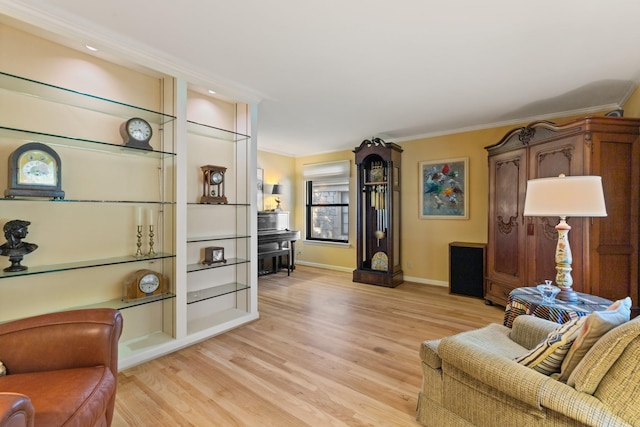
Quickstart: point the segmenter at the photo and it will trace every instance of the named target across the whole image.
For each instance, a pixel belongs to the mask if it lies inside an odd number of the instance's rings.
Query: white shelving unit
[[[106,98],[70,87],[57,86],[25,76],[12,75],[0,69],[0,161],[6,161],[11,152],[26,142],[41,142],[55,149],[62,161],[62,189],[66,192],[64,200],[36,198],[3,198],[1,194],[7,186],[7,176],[0,174],[0,226],[12,218],[31,221],[27,242],[38,244],[38,249],[24,257],[23,263],[29,270],[16,273],[0,272],[0,322],[49,312],[92,307],[108,307],[120,310],[124,318],[124,329],[119,348],[119,368],[123,369],[157,357],[257,319],[256,216],[256,147],[250,135],[251,123],[255,123],[255,106],[217,100],[209,102],[219,110],[215,115],[190,105],[184,79],[170,76],[157,76],[158,86],[152,86],[159,111]],[[123,283],[128,275],[144,267],[168,276],[170,284],[170,293],[127,302],[123,301]],[[226,204],[201,204],[202,179],[200,166],[207,164],[226,166]],[[152,151],[124,147],[118,131],[121,123],[132,117],[141,117],[153,125]],[[150,210],[155,222],[155,256],[135,257],[137,208],[144,209],[143,253],[148,251],[147,218]],[[206,246],[224,246],[227,263],[208,266],[201,264]],[[126,78],[109,82],[120,94],[129,92],[131,82]],[[143,105],[154,104],[147,99],[131,96]],[[207,99],[199,99],[199,106],[207,105]],[[139,71],[127,70],[135,79]],[[104,64],[96,60],[95,68]],[[0,262],[10,264],[3,256]]]
[[[174,343],[175,286],[168,294],[127,302],[122,300],[124,279],[136,270],[146,268],[173,277],[175,260],[174,234],[175,198],[175,157],[173,139],[165,137],[165,129],[171,129],[175,116],[0,71],[0,157],[7,159],[11,152],[27,142],[41,142],[54,149],[61,157],[63,200],[32,197],[0,198],[1,217],[5,220],[22,219],[31,222],[27,241],[38,244],[37,250],[27,255],[21,263],[29,268],[19,272],[0,272],[0,321],[75,308],[110,307],[122,311],[126,326],[120,344],[121,360],[152,354],[156,347]],[[152,151],[124,147],[120,140],[104,138],[103,129],[118,129],[121,123],[132,117],[142,117],[153,125]],[[155,219],[155,255],[136,257],[136,211],[140,207]],[[6,189],[9,180],[7,175],[0,177],[0,185]],[[147,222],[144,228],[145,251],[148,237]]]
[[[186,295],[187,313],[187,333],[188,337],[208,336],[257,318],[257,312],[253,295],[256,291],[256,278],[252,271],[251,233],[253,196],[250,185],[251,156],[254,149],[250,135],[207,124],[218,120],[236,127],[237,117],[227,117],[219,118],[220,114],[210,114],[211,110],[224,112],[224,108],[216,108],[216,102],[208,103],[206,98],[198,97],[197,103],[189,104],[187,115],[197,117],[198,121],[187,120],[186,168],[187,180],[187,256],[187,291]],[[200,168],[205,165],[225,166],[225,194],[228,204],[200,204],[203,188],[203,175]],[[226,262],[210,265],[203,264],[204,251],[207,246],[223,247]]]

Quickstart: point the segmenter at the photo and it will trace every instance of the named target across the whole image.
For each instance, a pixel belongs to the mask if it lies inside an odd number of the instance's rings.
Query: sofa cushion
[[[632,320],[611,330],[595,343],[591,349],[578,364],[569,377],[567,381],[567,385],[574,387],[577,391],[592,394],[595,392],[600,382],[627,347],[636,337],[640,336],[640,317],[637,317]]]
[[[49,426],[82,427],[99,425],[105,416],[106,406],[116,389],[116,380],[110,370],[103,366],[9,375],[0,378],[0,390],[24,394],[30,398],[35,410],[35,425]]]
[[[548,334],[546,338],[526,354],[515,359],[518,363],[531,368],[543,374],[548,375],[559,372],[561,368],[562,362],[574,340],[585,318],[576,318],[559,326]]]
[[[573,371],[578,364],[595,343],[610,330],[630,320],[630,309],[632,304],[631,300],[628,296],[627,298],[614,302],[607,310],[594,312],[587,316],[582,326],[562,363],[560,375],[557,379],[561,381],[566,382]]]
[[[421,360],[433,369],[440,369],[442,362],[437,352],[438,345],[439,345],[441,340],[430,340],[422,342],[419,354]]]

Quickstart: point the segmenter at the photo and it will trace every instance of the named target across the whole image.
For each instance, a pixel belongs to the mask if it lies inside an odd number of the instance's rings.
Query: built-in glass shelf
[[[139,306],[151,303],[168,299],[175,298],[175,294],[171,293],[165,293],[163,294],[140,298],[133,300],[126,301],[121,298],[106,301],[102,302],[79,307],[75,307],[74,309],[83,308],[110,308],[120,310]]]
[[[230,294],[249,289],[249,285],[245,284],[237,283],[231,283],[204,289],[199,291],[189,292],[187,294],[187,304],[191,304],[202,301]]]
[[[218,263],[209,265],[203,264],[191,264],[187,265],[187,273],[188,273],[222,267],[241,264],[250,262],[246,259],[233,258],[229,258],[226,263]]]
[[[157,151],[125,146],[106,142],[71,137],[21,129],[5,127],[0,126],[0,137],[25,142],[39,142],[54,146],[66,147],[94,151],[104,152],[113,154],[136,155],[157,159],[166,157],[175,156],[175,154],[170,152]]]
[[[249,135],[242,134],[208,125],[187,120],[187,132],[196,135],[202,136],[233,142],[237,142],[250,139]]]
[[[0,89],[12,91],[62,104],[69,105],[93,111],[105,113],[113,116],[125,118],[138,117],[142,118],[149,122],[157,124],[163,124],[175,120],[174,116],[109,99],[73,90],[58,86],[2,72],[0,72]]]
[[[101,259],[88,260],[66,263],[37,266],[29,266],[27,270],[15,272],[10,272],[0,271],[0,279],[11,278],[22,276],[47,273],[51,273],[79,269],[103,266],[154,260],[175,257],[174,254],[160,253],[154,256],[142,256],[144,257],[126,256]]]
[[[242,203],[205,203],[193,202],[189,202],[186,204],[193,206],[233,206],[248,207],[252,206],[250,204]]]
[[[209,236],[187,237],[187,243],[200,242],[214,241],[219,240],[228,240],[247,239],[251,237],[248,235],[220,235],[216,236]]]
[[[49,198],[27,197],[0,197],[0,201],[29,202],[45,202],[68,203],[111,203],[134,204],[146,204],[169,205],[177,204],[173,201],[157,201],[125,200],[115,200],[93,199],[57,199]]]

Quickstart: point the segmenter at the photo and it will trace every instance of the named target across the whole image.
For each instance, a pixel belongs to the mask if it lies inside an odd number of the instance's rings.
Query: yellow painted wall
[[[291,212],[291,218],[293,217],[294,206],[296,206],[296,192],[295,159],[291,157],[275,154],[263,151],[258,151],[257,168],[264,169],[264,182],[263,186],[264,198],[264,207],[258,206],[258,211],[275,209],[276,205],[275,198],[271,194],[273,189],[273,185],[278,184],[282,185],[284,195],[280,195],[281,207],[282,210]],[[290,227],[293,227],[293,222],[291,221]]]
[[[640,86],[638,86],[634,92],[624,106],[624,113],[625,117],[640,117]]]
[[[421,139],[399,143],[403,149],[402,160],[402,228],[401,233],[402,249],[402,267],[407,280],[444,285],[448,285],[448,244],[455,241],[485,243],[487,239],[488,205],[488,168],[486,146],[496,143],[510,130],[520,125],[512,125],[501,127]],[[418,169],[420,161],[469,157],[469,220],[419,219]],[[259,167],[265,167],[265,183],[269,183],[267,176],[271,175],[274,179],[285,176],[295,198],[287,203],[286,209],[292,212],[292,227],[301,231],[304,240],[304,189],[302,179],[302,166],[306,164],[347,159],[351,161],[351,185],[355,188],[354,153],[350,150],[293,159],[289,157],[258,151]],[[307,244],[302,241],[295,247],[299,252],[297,260],[305,263],[349,271],[356,267],[355,238],[355,190],[351,196],[350,237],[350,247],[341,247]],[[626,117],[640,117],[640,89],[637,89],[624,106]],[[551,119],[560,124],[581,116]],[[287,172],[285,168],[288,164],[295,168]],[[355,140],[354,148],[360,143]]]

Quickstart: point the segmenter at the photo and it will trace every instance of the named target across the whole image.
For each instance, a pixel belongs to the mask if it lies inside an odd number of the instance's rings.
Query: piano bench
[[[290,248],[285,248],[281,249],[271,250],[267,251],[258,253],[258,259],[260,263],[259,275],[269,274],[278,272],[282,265],[282,257],[286,255],[286,263],[287,275],[289,276],[292,269],[291,263]],[[270,258],[271,258],[272,262],[272,271],[265,271],[263,267],[264,260]]]

